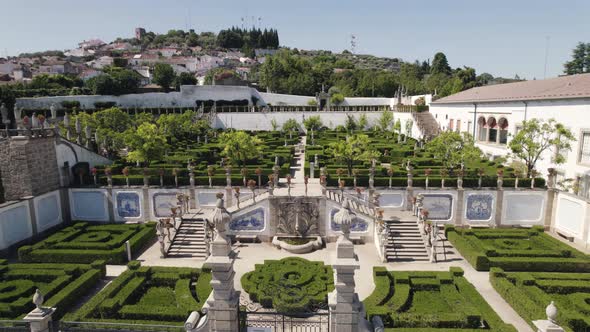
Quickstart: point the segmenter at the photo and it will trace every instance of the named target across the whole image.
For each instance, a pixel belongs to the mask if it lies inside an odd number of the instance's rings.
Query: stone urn
[[[554,303],[554,301],[550,301],[552,302],[547,306],[546,311],[547,319],[551,322],[555,324],[556,324],[557,312],[557,308]]]

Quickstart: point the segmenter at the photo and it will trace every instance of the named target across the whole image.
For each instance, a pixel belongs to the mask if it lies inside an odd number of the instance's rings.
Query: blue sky
[[[3,0],[1,5],[0,34],[0,56],[15,55],[21,52],[74,48],[80,40],[98,37],[108,42],[118,36],[130,37],[137,25],[156,32],[190,27],[200,31],[217,31],[228,26],[241,24],[241,18],[262,17],[262,26],[278,28],[281,45],[306,49],[326,49],[339,52],[350,47],[350,34],[357,35],[357,52],[392,57],[399,57],[407,61],[431,58],[436,51],[444,51],[453,67],[465,65],[476,68],[478,73],[488,72],[496,76],[512,77],[516,74],[529,79],[544,77],[545,47],[549,36],[549,48],[546,77],[558,76],[577,41],[590,42],[590,0],[499,0],[489,1],[477,0],[347,1],[326,0],[270,1],[264,0],[236,1],[216,0],[210,1],[190,0],[104,0],[98,1],[76,0]]]

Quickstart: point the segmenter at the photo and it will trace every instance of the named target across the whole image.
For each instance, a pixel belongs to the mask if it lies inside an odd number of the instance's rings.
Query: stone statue
[[[546,312],[547,318],[551,323],[556,324],[557,312],[557,308],[554,303],[554,301],[550,301],[552,302],[546,307]]]
[[[218,194],[218,197],[212,219],[215,228],[219,236],[221,236],[225,238],[226,226],[231,220],[231,216],[224,206],[223,194]]]
[[[354,215],[350,210],[349,200],[345,198],[342,204],[342,208],[334,215],[334,222],[341,226],[341,231],[345,239],[349,240],[350,236],[350,226],[352,222]]]

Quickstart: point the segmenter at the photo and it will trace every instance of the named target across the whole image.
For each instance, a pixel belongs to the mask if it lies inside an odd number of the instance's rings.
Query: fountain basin
[[[279,248],[295,254],[302,254],[311,252],[321,248],[323,244],[322,238],[320,236],[310,237],[284,236],[274,236],[272,242],[273,245]]]

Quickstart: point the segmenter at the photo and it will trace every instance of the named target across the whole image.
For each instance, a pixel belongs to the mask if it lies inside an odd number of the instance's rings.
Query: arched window
[[[500,118],[498,122],[499,132],[499,144],[507,144],[508,128],[508,120],[505,118]]]
[[[487,142],[488,141],[489,142],[496,143],[497,139],[498,131],[497,122],[495,118],[490,116],[487,120],[488,132],[489,130]]]
[[[481,141],[486,141],[487,139],[487,131],[486,124],[487,126],[486,120],[483,116],[479,118],[477,123],[478,127],[478,140]]]

